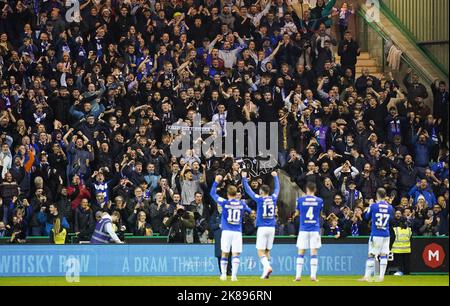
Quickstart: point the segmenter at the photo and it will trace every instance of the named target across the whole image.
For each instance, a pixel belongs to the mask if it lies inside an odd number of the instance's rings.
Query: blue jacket
[[[46,214],[42,212],[39,212],[38,217],[39,222],[43,224],[45,223],[43,234],[46,236],[49,236],[52,230],[54,225],[53,222],[54,218],[50,218],[49,215]],[[68,229],[71,227],[70,226],[65,217],[62,217],[61,220],[61,226],[66,229]]]
[[[436,162],[431,165],[431,169],[435,174],[435,176],[441,180],[445,180],[444,179],[449,177],[449,169],[444,167],[444,163],[442,162]]]
[[[422,195],[430,208],[432,208],[435,203],[437,202],[435,196],[433,192],[429,186],[427,186],[427,189],[421,190],[423,189],[419,189],[416,185],[414,186],[413,186],[409,192],[409,196],[413,197],[414,201],[414,205],[416,205],[419,197],[420,196]]]
[[[428,138],[427,142],[425,144],[417,142],[418,138],[419,137],[415,136],[413,138],[414,153],[415,151],[414,157],[415,165],[419,167],[426,167],[429,165],[430,157],[430,150],[433,144],[432,139]]]

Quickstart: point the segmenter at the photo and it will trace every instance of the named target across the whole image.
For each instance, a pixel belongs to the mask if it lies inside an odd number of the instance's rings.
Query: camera
[[[185,211],[185,209],[178,209],[177,212],[177,216],[185,219],[188,217],[188,213],[189,212]]]
[[[203,218],[196,220],[196,228],[199,234],[203,234],[208,228],[208,222]]]

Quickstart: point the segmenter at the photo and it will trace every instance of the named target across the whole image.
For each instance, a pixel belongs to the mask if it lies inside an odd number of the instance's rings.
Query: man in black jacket
[[[71,227],[69,231],[71,231],[73,224],[73,212],[71,208],[71,201],[68,195],[67,191],[67,187],[63,186],[60,191],[58,195],[57,206],[58,210],[62,217],[65,217]]]
[[[163,198],[163,194],[161,192],[157,192],[155,198],[155,202],[151,204],[150,205],[150,213],[151,223],[153,230],[157,233],[161,233],[161,229],[163,226],[163,221],[165,217],[171,214],[171,209],[169,204],[165,202]]]
[[[79,241],[90,241],[93,232],[95,228],[96,222],[94,218],[94,214],[91,208],[87,199],[83,199],[80,204],[80,206],[76,209],[75,214],[74,227],[74,231],[77,236]]]
[[[446,87],[446,83],[443,81],[436,80],[431,86],[432,91],[433,95],[433,113],[435,118],[442,120],[444,142],[447,142],[448,138],[448,124],[449,102],[449,93]]]
[[[360,49],[358,43],[354,40],[353,40],[351,32],[347,31],[344,36],[344,40],[340,42],[338,50],[338,55],[341,56],[341,67],[342,71],[346,71],[347,69],[351,69],[354,75],[356,75],[356,68],[357,58],[360,54]]]
[[[399,160],[389,160],[389,164],[393,167],[397,168],[399,172],[399,190],[400,196],[404,196],[408,194],[408,192],[416,183],[419,172],[415,166],[411,155],[406,155],[403,162]]]
[[[195,225],[195,221],[194,214],[191,212],[187,211],[183,205],[177,205],[176,209],[173,215],[163,224],[170,228],[168,238],[168,243],[191,243],[194,241],[187,241],[187,235],[186,231],[194,229]]]
[[[426,88],[423,84],[419,83],[419,76],[415,73],[413,73],[411,68],[410,67],[407,71],[407,72],[403,81],[408,93],[407,95],[408,101],[413,101],[418,97],[424,99],[428,98],[428,93]]]

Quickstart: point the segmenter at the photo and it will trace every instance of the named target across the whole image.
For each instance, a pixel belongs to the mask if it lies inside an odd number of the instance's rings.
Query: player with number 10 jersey
[[[216,179],[211,188],[210,195],[215,202],[222,207],[221,228],[222,228],[221,247],[222,252],[221,267],[221,280],[226,280],[228,275],[226,275],[228,260],[228,256],[231,251],[233,257],[232,260],[232,281],[237,281],[237,273],[240,261],[239,257],[242,252],[243,247],[242,234],[242,224],[244,213],[251,213],[251,210],[244,201],[237,198],[237,189],[234,185],[227,188],[227,195],[228,199],[224,199],[218,195],[216,190],[223,177],[217,174]]]

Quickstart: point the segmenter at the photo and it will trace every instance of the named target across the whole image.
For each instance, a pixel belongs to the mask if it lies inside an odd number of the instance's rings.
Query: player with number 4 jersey
[[[380,261],[380,275],[378,281],[383,281],[388,262],[387,257],[390,251],[390,223],[393,217],[394,211],[393,206],[386,201],[386,190],[380,187],[377,191],[377,202],[370,205],[365,214],[366,220],[371,220],[371,234],[369,242],[369,255],[366,264],[365,276],[360,280],[365,281],[370,281],[375,269],[375,257],[379,255]]]
[[[323,206],[323,200],[315,195],[317,189],[316,184],[309,182],[306,186],[306,196],[299,197],[297,201],[297,213],[300,217],[300,228],[297,243],[298,253],[296,273],[296,277],[295,281],[300,281],[304,262],[304,255],[306,250],[310,250],[310,255],[311,281],[317,281],[318,257],[318,249],[321,248],[320,223],[320,217]]]
[[[215,202],[222,207],[222,215],[221,226],[222,230],[221,245],[222,254],[221,263],[221,280],[227,280],[227,273],[228,257],[231,249],[232,257],[232,281],[237,281],[237,274],[240,262],[239,257],[243,247],[242,234],[242,225],[243,217],[245,212],[250,213],[251,210],[244,201],[237,198],[237,189],[234,185],[227,188],[227,199],[222,198],[218,195],[216,190],[223,177],[218,174],[211,188],[210,195]]]
[[[257,215],[256,226],[258,227],[257,234],[256,247],[258,251],[258,255],[263,266],[263,272],[262,279],[268,279],[273,270],[270,264],[270,252],[273,246],[275,236],[276,218],[276,206],[280,187],[277,172],[272,172],[275,185],[273,194],[270,195],[270,188],[267,184],[261,186],[259,195],[255,194],[249,185],[246,172],[241,172],[243,185],[246,192],[257,204]]]

